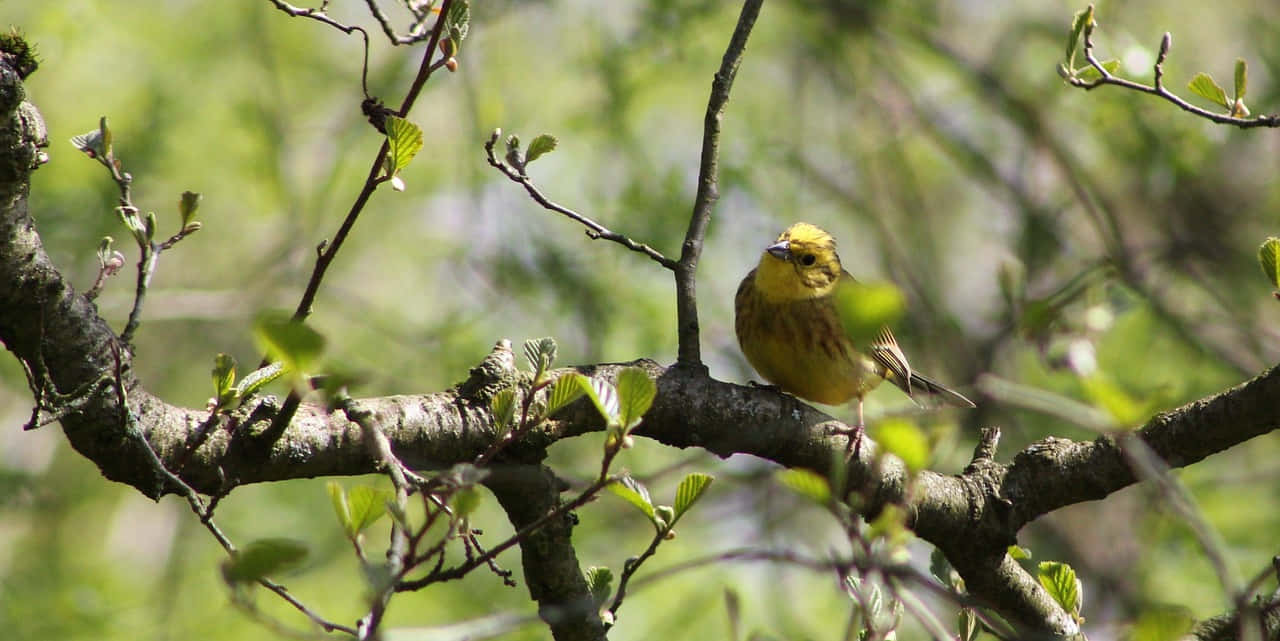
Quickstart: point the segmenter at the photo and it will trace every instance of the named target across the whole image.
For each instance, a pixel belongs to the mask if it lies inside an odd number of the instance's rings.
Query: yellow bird
[[[854,345],[844,330],[836,303],[836,291],[856,282],[841,266],[833,236],[816,226],[803,222],[792,225],[764,250],[757,267],[747,274],[737,290],[735,303],[737,339],[747,359],[763,378],[794,396],[831,406],[857,400],[857,423],[850,438],[851,449],[859,445],[863,427],[863,397],[887,378],[914,400],[922,393],[941,403],[962,407],[975,407],[968,398],[911,370],[907,359],[887,326],[862,349]]]

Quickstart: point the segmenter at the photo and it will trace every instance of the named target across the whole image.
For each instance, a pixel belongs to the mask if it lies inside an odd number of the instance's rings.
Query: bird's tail
[[[909,389],[905,390],[915,400],[919,401],[918,394],[927,394],[929,398],[925,400],[926,404],[940,404],[970,408],[977,407],[974,403],[959,393],[945,386],[915,372],[911,372]]]

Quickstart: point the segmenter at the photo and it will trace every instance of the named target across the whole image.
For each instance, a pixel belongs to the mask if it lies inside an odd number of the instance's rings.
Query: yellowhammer
[[[824,230],[802,221],[788,228],[763,252],[758,266],[746,275],[738,289],[735,301],[737,338],[747,359],[763,378],[790,394],[815,402],[834,405],[857,399],[857,423],[850,438],[851,449],[859,445],[863,427],[863,397],[887,378],[914,400],[917,393],[926,393],[939,402],[962,407],[975,407],[970,399],[913,371],[887,326],[860,350],[844,331],[836,301],[838,289],[851,286],[856,282],[841,266],[834,239]]]

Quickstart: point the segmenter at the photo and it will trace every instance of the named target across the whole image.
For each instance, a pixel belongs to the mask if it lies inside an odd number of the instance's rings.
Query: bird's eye
[[[813,265],[816,261],[816,256],[813,254],[805,254],[800,257],[800,261],[802,265],[809,266]]]

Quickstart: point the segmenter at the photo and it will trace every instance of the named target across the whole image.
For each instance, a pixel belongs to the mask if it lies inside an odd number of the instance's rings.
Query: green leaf
[[[511,425],[516,411],[515,390],[510,388],[500,391],[491,398],[491,411],[495,428],[500,432],[505,432]]]
[[[105,156],[105,149],[102,140],[102,134],[100,128],[95,130],[71,137],[70,142],[79,150],[85,153],[91,158],[101,158]]]
[[[602,379],[593,378],[588,380],[588,385],[583,389],[610,426],[618,423],[619,411],[618,393],[612,384]]]
[[[348,536],[353,537],[371,526],[387,513],[386,508],[386,503],[394,498],[394,493],[389,490],[376,488],[372,486],[363,485],[352,488],[347,494],[351,524],[348,530]]]
[[[691,473],[682,480],[677,489],[674,504],[674,517],[672,524],[682,516],[702,495],[714,479],[711,475],[699,473]]]
[[[353,537],[355,530],[346,492],[342,486],[336,481],[329,481],[325,486],[330,497],[333,508],[340,524],[349,537]]]
[[[975,612],[970,608],[961,608],[958,612],[957,629],[959,641],[972,641],[977,638],[979,629],[977,623],[977,618]]]
[[[555,136],[548,134],[541,134],[533,139],[527,147],[525,160],[526,164],[530,164],[543,155],[552,151],[558,146],[558,140]]]
[[[470,17],[469,0],[455,0],[450,6],[450,10],[445,17],[447,33],[453,44],[453,53],[457,52],[462,42],[468,34]]]
[[[592,566],[587,568],[584,574],[593,601],[596,607],[601,607],[612,592],[611,584],[614,577],[613,573],[610,568],[603,566]]]
[[[1131,427],[1143,423],[1156,408],[1159,398],[1152,396],[1145,402],[1140,402],[1106,377],[1104,373],[1100,372],[1081,379],[1082,389],[1093,403],[1108,414],[1116,425],[1122,427]]]
[[[1091,82],[1100,79],[1102,75],[1095,66],[1091,65],[1080,70],[1077,74],[1077,78],[1087,82]],[[1110,76],[1115,74],[1119,68],[1120,62],[1114,58],[1100,63]]]
[[[1230,107],[1224,90],[1215,82],[1209,74],[1200,71],[1188,84],[1188,89],[1205,99],[1215,103],[1223,107]]]
[[[553,365],[557,352],[557,346],[553,338],[547,337],[536,339],[530,339],[524,343],[524,350],[534,376],[535,384],[541,382],[541,376]]]
[[[225,353],[219,353],[215,359],[215,365],[211,372],[215,390],[216,405],[220,408],[225,407],[235,399],[236,393],[234,386],[237,364],[235,358]]]
[[[1030,559],[1032,558],[1032,554],[1030,550],[1014,544],[1007,547],[1007,553],[1011,558],[1017,560]]]
[[[298,567],[305,560],[308,553],[307,547],[300,541],[282,538],[268,538],[254,541],[239,550],[222,564],[222,573],[225,581],[232,585],[256,581],[265,577]]]
[[[1274,237],[1268,237],[1260,246],[1258,252],[1259,263],[1265,275],[1273,287],[1280,288],[1280,238]]]
[[[891,453],[901,459],[911,472],[918,472],[927,466],[931,453],[928,439],[918,426],[911,422],[900,419],[888,419],[878,423],[875,439],[887,453]]]
[[[450,505],[456,515],[460,518],[465,518],[472,514],[479,507],[482,497],[481,493],[475,486],[467,486],[454,493],[450,500]]]
[[[1245,97],[1247,89],[1247,62],[1242,58],[1238,58],[1235,65],[1234,74],[1234,96],[1238,101]]]
[[[1156,605],[1147,608],[1141,612],[1134,625],[1129,640],[1134,641],[1174,641],[1184,638],[1191,630],[1195,621],[1191,611],[1185,607],[1169,605]]]
[[[654,508],[647,489],[641,484],[628,476],[623,476],[618,481],[610,483],[607,487],[612,493],[628,502],[642,512],[652,521],[656,521]]]
[[[624,369],[619,373],[617,381],[617,393],[621,426],[626,431],[630,431],[641,423],[643,415],[651,406],[657,391],[656,384],[644,370],[637,367],[629,367]]]
[[[1082,33],[1086,25],[1092,23],[1093,19],[1093,7],[1091,6],[1086,9],[1077,12],[1074,17],[1065,52],[1065,61],[1068,68],[1073,70],[1074,66],[1075,55],[1080,43]]]
[[[888,283],[865,283],[843,279],[836,291],[836,300],[842,325],[846,334],[855,345],[865,345],[877,337],[884,327],[891,326],[900,319],[905,310],[905,298],[898,288]]]
[[[906,526],[907,513],[904,507],[894,504],[887,504],[869,525],[868,532],[868,538],[872,540],[883,539],[891,545],[900,546],[908,542],[910,538],[910,532]]]
[[[779,470],[775,475],[778,482],[800,495],[825,506],[832,500],[831,490],[827,479],[810,470],[800,468]]]
[[[191,223],[194,216],[199,207],[199,204],[202,197],[201,194],[189,191],[184,191],[181,195],[179,203],[179,209],[182,226],[185,228]]]
[[[1046,561],[1040,563],[1038,567],[1038,579],[1041,584],[1051,596],[1064,610],[1076,617],[1080,614],[1082,606],[1082,587],[1074,571],[1068,564],[1060,562]]]
[[[547,397],[546,415],[550,416],[559,410],[565,407],[585,394],[590,385],[588,378],[578,373],[568,373],[559,376],[551,387]]]
[[[266,312],[259,315],[254,324],[254,337],[258,347],[267,354],[269,359],[281,361],[286,369],[298,375],[314,371],[317,367],[325,345],[325,339],[319,333],[300,322],[281,312]]]
[[[420,127],[413,123],[397,116],[390,115],[386,117],[385,127],[388,145],[388,156],[391,160],[391,175],[398,174],[413,158],[423,147],[423,133]]]
[[[258,369],[245,376],[237,386],[238,396],[242,399],[248,398],[264,386],[275,380],[284,374],[285,370],[282,362],[274,362],[266,366]]]

